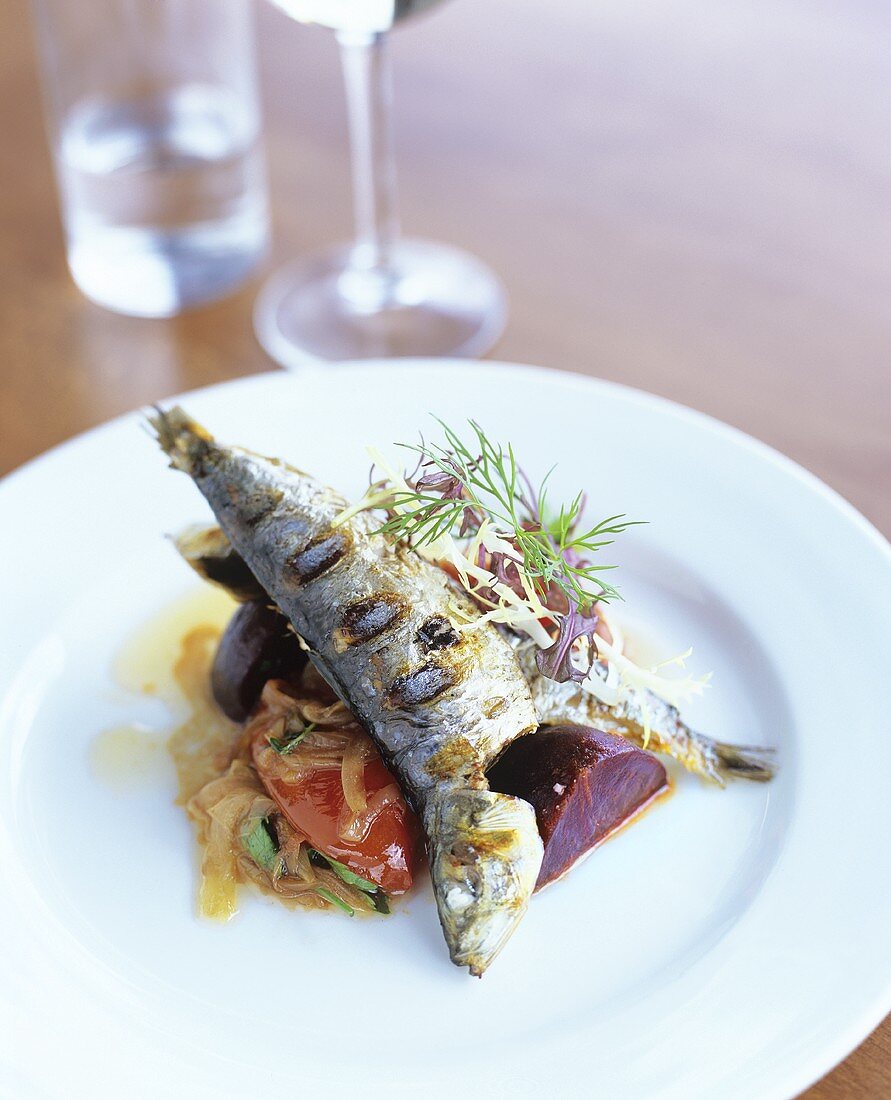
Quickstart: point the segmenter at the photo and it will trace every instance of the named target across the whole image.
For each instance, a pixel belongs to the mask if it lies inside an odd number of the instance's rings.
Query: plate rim
[[[353,371],[364,373],[383,369],[397,373],[423,369],[450,370],[456,365],[490,373],[518,371],[549,381],[556,379],[579,388],[611,393],[632,404],[651,408],[676,420],[693,422],[791,476],[800,486],[820,498],[880,551],[883,564],[891,569],[891,543],[856,507],[801,464],[758,438],[715,417],[665,397],[621,383],[569,371],[521,363],[465,360],[412,359],[396,360],[353,361],[291,372],[271,370],[195,388],[160,400],[165,405],[180,398],[184,400],[221,390],[233,390],[265,383],[272,379],[296,379],[300,376]],[[836,1033],[836,1042],[823,1048],[828,1052],[819,1060],[815,1055],[805,1056],[806,1072],[796,1074],[787,1065],[786,1080],[781,1082],[782,1069],[776,1075],[777,1085],[801,1090],[818,1080],[851,1053],[891,1011],[891,985],[889,981],[883,997],[876,997],[847,1026]],[[8,487],[28,478],[37,468],[53,463],[114,426],[135,421],[141,411],[137,409],[122,413],[59,443],[16,467],[0,479],[0,500],[4,497]]]

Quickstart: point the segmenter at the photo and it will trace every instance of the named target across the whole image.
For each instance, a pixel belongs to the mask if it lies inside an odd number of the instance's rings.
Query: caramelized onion
[[[377,817],[390,805],[401,800],[401,796],[398,786],[394,783],[381,789],[368,801],[365,809],[358,813],[351,811],[348,805],[345,805],[338,821],[337,831],[340,839],[353,843],[358,843],[365,839]]]
[[[252,768],[242,761],[235,761],[224,775],[206,784],[187,802],[187,812],[198,827],[199,840],[204,846],[202,861],[202,880],[199,895],[199,908],[202,914],[217,920],[229,920],[236,911],[236,887],[241,878],[239,864],[244,853],[241,837],[245,827],[249,822],[263,819],[276,809],[274,802],[269,798]]]
[[[341,772],[341,779],[346,803],[354,814],[359,814],[365,811],[367,807],[367,798],[364,779],[365,763],[371,756],[362,740],[356,739],[344,751]]]
[[[377,755],[366,732],[309,666],[298,689],[284,681],[270,681],[264,687],[259,708],[247,724],[239,728],[219,713],[207,688],[217,630],[199,629],[184,638],[175,674],[191,712],[169,743],[180,776],[180,798],[196,828],[202,855],[199,909],[204,916],[227,921],[237,911],[237,886],[248,882],[293,908],[329,909],[334,898],[356,912],[372,912],[376,907],[366,892],[344,881],[331,868],[315,866],[310,860],[308,839],[290,823],[267,792],[251,760],[251,746],[261,742],[263,766],[283,782],[299,784],[314,771],[327,768],[339,774],[347,801],[345,807],[351,832],[363,836],[389,800],[380,793],[369,799],[364,782],[364,766]],[[263,820],[275,836],[278,858],[270,869],[256,863],[245,840]],[[284,745],[291,734],[310,727],[306,735],[286,752],[277,752],[270,739]]]

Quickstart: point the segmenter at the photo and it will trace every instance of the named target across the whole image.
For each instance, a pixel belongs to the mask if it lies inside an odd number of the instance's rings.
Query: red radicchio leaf
[[[420,463],[411,477],[406,477],[407,482],[415,491],[438,493],[444,501],[457,501],[467,498],[466,489],[458,473],[447,469],[440,468],[430,461]],[[484,520],[478,509],[469,504],[463,509],[459,537],[463,537],[469,533],[476,533]],[[418,478],[418,470],[428,470]]]
[[[568,613],[560,620],[558,635],[552,645],[536,653],[536,664],[542,675],[558,682],[582,682],[587,674],[574,666],[571,660],[571,652],[573,644],[577,639],[587,636],[595,654],[596,644],[595,633],[599,620],[597,613],[592,609],[586,615],[575,606],[571,605]]]
[[[443,499],[460,499],[463,494],[463,485],[456,475],[439,469],[435,469],[430,472],[424,474],[414,482],[414,488],[421,491],[428,490],[440,493]]]
[[[489,552],[484,545],[480,545],[477,551],[477,563],[480,568],[486,569],[494,575],[497,581],[512,589],[516,594],[522,597],[525,593],[518,567],[521,561],[520,556],[514,557],[507,552],[499,551]],[[498,603],[498,597],[494,588],[489,586],[479,586],[473,593],[489,603]]]
[[[493,552],[490,558],[490,567],[498,581],[512,588],[520,594],[522,590],[520,586],[520,576],[516,559],[502,552]]]
[[[468,506],[463,509],[462,520],[458,535],[460,537],[477,532],[482,524],[482,517],[473,507]]]

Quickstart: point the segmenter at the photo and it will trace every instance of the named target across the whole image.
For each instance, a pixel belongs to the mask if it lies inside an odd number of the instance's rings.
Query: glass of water
[[[159,317],[224,296],[244,281],[266,251],[268,236],[268,215],[255,68],[251,0],[32,0],[40,56],[48,126],[58,181],[70,270],[80,290],[99,304],[122,313]]]

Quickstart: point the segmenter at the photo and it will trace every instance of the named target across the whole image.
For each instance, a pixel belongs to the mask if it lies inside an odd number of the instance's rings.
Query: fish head
[[[424,817],[430,845],[431,874],[439,916],[453,963],[468,967],[472,975],[480,976],[496,956],[524,914],[537,880],[543,856],[543,845],[537,829],[534,809],[524,800],[485,789],[459,788],[438,792],[428,803]]]

